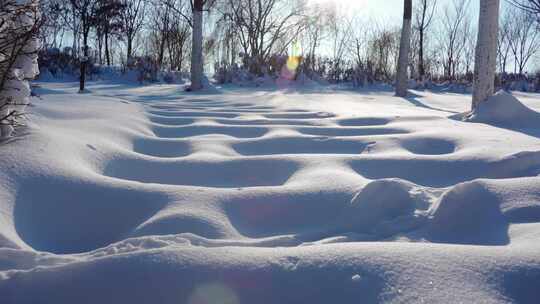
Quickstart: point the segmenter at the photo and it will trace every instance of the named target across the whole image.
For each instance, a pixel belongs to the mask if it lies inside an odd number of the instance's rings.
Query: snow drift
[[[27,135],[0,146],[0,219],[0,294],[2,303],[306,303],[443,303],[448,302],[535,303],[540,279],[539,232],[540,222],[540,146],[536,137],[509,129],[447,119],[447,112],[414,105],[385,93],[355,94],[340,93],[308,94],[229,91],[225,94],[179,94],[177,86],[148,86],[143,88],[90,83],[90,94],[78,95],[76,84],[45,83],[40,89]],[[434,95],[424,102],[442,103],[443,95]]]
[[[523,128],[537,128],[540,124],[540,113],[529,108],[522,103],[515,97],[509,93],[504,91],[500,91],[484,102],[480,103],[477,109],[468,116],[467,120],[473,122],[479,122],[510,127]]]

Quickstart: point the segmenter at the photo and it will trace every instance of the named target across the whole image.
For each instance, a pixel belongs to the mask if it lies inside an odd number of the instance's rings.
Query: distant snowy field
[[[37,92],[42,99],[33,98],[29,126],[21,135],[0,147],[0,303],[230,303],[538,303],[540,296],[540,114],[511,102],[507,95],[477,117],[478,123],[462,122],[456,116],[470,107],[470,95],[418,92],[409,99],[395,98],[391,92],[366,90],[362,92],[304,89],[282,91],[229,88],[203,94],[186,94],[175,85],[135,86],[94,82],[88,86],[91,93],[78,95],[76,83],[42,82]],[[540,95],[515,93],[529,108],[540,111]]]

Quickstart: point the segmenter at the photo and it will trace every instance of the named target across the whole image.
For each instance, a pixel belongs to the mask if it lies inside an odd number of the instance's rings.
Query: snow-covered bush
[[[93,55],[88,57],[86,75],[88,79],[99,80],[116,80],[139,83],[158,82],[162,82],[172,84],[184,83],[184,79],[189,78],[189,74],[179,71],[161,70],[156,60],[151,56],[141,56],[143,57],[132,56],[128,62],[121,65],[101,65],[97,64],[97,56],[91,52]],[[65,48],[60,51],[57,47],[40,50],[38,59],[41,72],[40,77],[41,80],[60,79],[67,77],[80,77],[80,60],[73,53],[71,48]]]
[[[135,68],[138,73],[138,77],[137,79],[141,84],[146,81],[150,82],[154,82],[158,81],[158,77],[159,67],[157,61],[150,56],[139,57],[135,58]]]
[[[77,59],[73,55],[72,48],[68,47],[61,50],[57,48],[50,48],[41,50],[38,54],[38,58],[39,66],[41,71],[46,74],[50,73],[50,76],[57,78],[61,78],[63,74],[75,74],[78,69],[79,64]]]
[[[38,0],[9,0],[1,2],[0,11],[0,138],[10,137],[15,126],[19,123],[19,119],[28,103],[31,91],[28,80],[33,78],[39,73],[37,61],[37,53],[40,46],[37,36],[41,21]]]
[[[298,56],[279,55],[277,54],[270,56],[269,61],[257,67],[258,72],[253,72],[252,66],[258,62],[257,59],[249,57],[244,54],[240,54],[242,61],[242,65],[235,64],[215,63],[214,68],[215,69],[214,78],[218,83],[251,84],[258,86],[266,84],[273,83],[282,79],[289,81],[294,81],[301,72],[302,57]]]
[[[506,91],[511,91],[534,92],[540,92],[540,74],[533,75],[523,74],[513,74],[503,73],[496,76],[496,87],[500,88]]]

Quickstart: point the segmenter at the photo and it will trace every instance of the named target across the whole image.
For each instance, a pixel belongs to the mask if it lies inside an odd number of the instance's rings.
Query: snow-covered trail
[[[446,104],[435,94],[408,100],[380,94],[272,94],[249,92],[197,95],[178,94],[161,87],[111,89],[94,86],[94,94],[78,95],[67,85],[42,84],[43,101],[37,102],[30,134],[3,147],[0,177],[0,295],[8,303],[119,303],[266,303],[447,302],[504,303],[533,301],[540,278],[540,248],[535,241],[540,234],[540,145],[534,129],[516,130],[450,120],[456,104]]]

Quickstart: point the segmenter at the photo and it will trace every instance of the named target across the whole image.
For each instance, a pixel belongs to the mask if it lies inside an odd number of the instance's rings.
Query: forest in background
[[[261,79],[271,81],[280,78],[290,80],[307,79],[322,83],[351,83],[356,87],[378,82],[392,83],[395,77],[401,32],[401,26],[373,16],[367,19],[364,15],[347,12],[347,6],[329,2],[312,2],[304,0],[207,0],[202,2],[203,32],[202,49],[205,75],[213,75],[217,83],[239,83]],[[69,1],[43,0],[40,4],[45,18],[40,37],[43,47],[40,57],[40,66],[54,75],[80,73],[80,61],[88,61],[90,67],[86,73],[97,74],[109,65],[122,73],[136,71],[133,77],[140,81],[156,81],[175,82],[189,75],[191,64],[193,17],[193,2],[182,0],[73,0]],[[468,85],[472,83],[476,41],[477,21],[470,13],[472,0],[414,0],[413,8],[409,78],[416,80],[414,86],[445,82]],[[540,47],[540,29],[536,12],[505,2],[501,14],[497,55],[498,85],[509,89],[540,90],[537,54]]]

